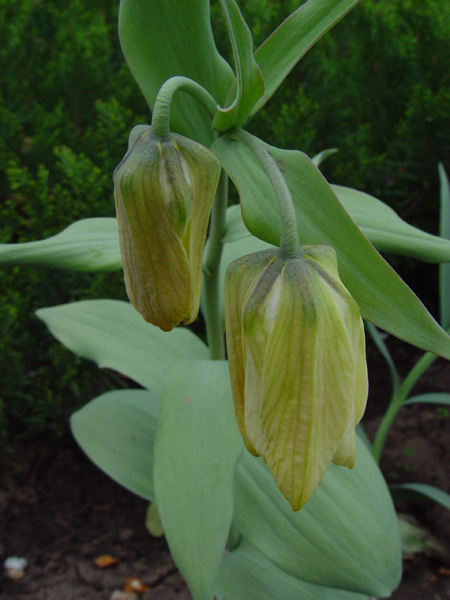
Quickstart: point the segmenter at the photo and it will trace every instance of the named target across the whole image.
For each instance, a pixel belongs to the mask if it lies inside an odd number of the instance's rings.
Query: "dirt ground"
[[[122,590],[128,578],[139,578],[149,589],[139,596],[143,600],[188,600],[190,596],[185,584],[172,562],[164,539],[153,539],[143,528],[147,503],[121,488],[90,463],[70,438],[57,446],[48,438],[13,446],[7,475],[0,491],[0,560],[2,564],[6,557],[16,555],[28,559],[28,565],[24,577],[16,581],[0,574],[0,599],[9,600],[110,600],[115,590]],[[432,405],[403,408],[388,438],[381,466],[389,482],[419,482],[433,484],[450,493],[450,418],[446,412]],[[393,600],[450,600],[450,566],[444,559],[423,553],[404,558],[404,578],[399,588],[392,596]],[[377,353],[369,351],[371,394],[364,425],[369,437],[373,435],[387,402],[388,372]],[[450,548],[450,511],[435,504],[400,504],[399,509],[412,515],[443,544]],[[450,391],[450,364],[442,360],[437,360],[416,391]],[[396,354],[406,372],[421,354],[409,346],[397,343]],[[94,560],[105,553],[114,557],[119,562],[106,568],[97,567]]]

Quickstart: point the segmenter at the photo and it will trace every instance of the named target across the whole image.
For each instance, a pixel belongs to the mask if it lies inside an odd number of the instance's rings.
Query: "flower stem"
[[[410,392],[418,380],[422,375],[436,359],[437,355],[426,351],[408,374],[400,386],[393,394],[389,405],[382,419],[375,436],[372,448],[372,453],[376,461],[379,462],[381,457],[382,452],[386,437],[393,422],[398,412],[407,398]]]
[[[225,343],[221,320],[219,289],[219,271],[223,245],[223,237],[225,233],[225,221],[228,198],[228,178],[224,170],[222,170],[212,210],[210,230],[203,267],[203,290],[204,296],[203,311],[206,323],[208,344],[210,349],[210,359],[215,360],[223,360],[225,356]]]
[[[152,116],[152,126],[153,130],[159,137],[164,138],[169,136],[170,132],[170,107],[173,96],[178,89],[188,93],[202,105],[212,119],[217,111],[217,104],[211,95],[199,84],[188,78],[180,76],[176,76],[167,80],[161,87],[158,93],[154,106]]]
[[[269,179],[275,192],[279,205],[281,217],[281,228],[280,251],[287,258],[296,258],[301,256],[297,220],[293,200],[286,182],[276,162],[270,153],[258,139],[241,129],[237,129],[232,133],[245,144],[253,153],[263,168]]]

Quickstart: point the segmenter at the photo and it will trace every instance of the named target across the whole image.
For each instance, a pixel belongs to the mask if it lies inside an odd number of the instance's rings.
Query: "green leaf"
[[[247,541],[243,539],[236,550],[228,553],[223,558],[215,588],[215,592],[217,600],[311,600],[367,600],[367,595],[362,595],[315,585],[298,579],[288,574],[277,567],[266,557]]]
[[[173,76],[180,75],[193,79],[205,88],[221,106],[225,104],[227,93],[234,80],[232,69],[220,55],[216,48],[211,28],[209,0],[121,0],[119,12],[119,32],[122,49],[129,68],[152,110],[159,89],[166,80]],[[173,130],[208,146],[214,137],[210,121],[203,109],[198,103],[181,91],[175,97],[171,106],[171,125]]]
[[[450,240],[450,184],[443,165],[439,163],[440,191],[440,235],[443,240]],[[441,264],[439,268],[439,283],[440,305],[440,321],[442,326],[447,329],[450,325],[450,264]]]
[[[426,552],[447,560],[449,559],[450,553],[447,548],[440,543],[428,530],[418,523],[416,519],[410,515],[401,515],[399,518],[399,524],[402,543],[402,552],[406,555],[422,552]]]
[[[287,18],[258,49],[254,55],[261,70],[265,84],[264,94],[253,110],[254,115],[270,98],[295,65],[317,41],[357,4],[359,0],[308,0]]]
[[[180,571],[187,582],[195,600],[212,600],[212,590],[224,551],[231,523],[233,508],[233,480],[236,464],[244,447],[235,420],[227,362],[223,361],[185,361],[177,364],[170,374],[163,392],[160,420],[155,446],[154,483],[159,512],[171,553]]]
[[[450,394],[446,393],[433,393],[429,392],[431,393],[427,393],[411,397],[404,401],[404,405],[420,403],[433,404],[437,404],[450,405]]]
[[[408,483],[406,484],[395,484],[388,486],[395,501],[396,500],[431,500],[443,506],[448,509],[450,509],[450,495],[439,488],[427,484],[413,483]]]
[[[427,233],[406,223],[389,207],[378,199],[357,190],[332,184],[332,188],[342,205],[369,240],[373,243],[380,252],[387,252],[410,256],[428,262],[445,262],[450,261],[450,241]]]
[[[83,357],[97,362],[99,366],[114,369],[155,392],[161,393],[167,375],[172,367],[180,360],[188,358],[208,358],[208,349],[189,329],[177,328],[167,333],[144,321],[137,311],[129,303],[112,300],[88,300],[37,310],[36,315],[44,321],[54,336],[69,349]]]
[[[105,393],[90,402],[71,416],[71,428],[76,441],[91,460],[103,471],[118,483],[132,492],[148,500],[153,500],[155,496],[152,477],[153,459],[153,444],[157,426],[160,402],[158,396],[147,390],[118,390]]]
[[[226,215],[225,235],[222,239],[222,242],[227,243],[232,242],[247,237],[251,235],[246,227],[242,218],[241,209],[240,204],[237,205],[233,205],[227,208]]]
[[[313,157],[311,159],[315,166],[319,167],[327,158],[338,152],[338,149],[334,148],[330,148],[332,149],[328,149],[324,150],[317,154]]]
[[[376,251],[345,212],[325,179],[307,156],[297,151],[285,151],[264,144],[280,166],[294,200],[301,243],[315,245],[326,244],[334,247],[337,253],[340,277],[359,305],[364,318],[405,341],[450,359],[450,338],[439,326],[416,296]],[[249,149],[236,139],[238,131],[214,142],[212,149],[218,156],[239,191],[245,224],[254,235],[274,245],[279,245],[280,233],[280,218],[277,200],[266,174]]]
[[[232,46],[237,76],[235,82],[230,91],[227,100],[231,101],[230,96],[235,96],[230,106],[226,108],[220,108],[213,121],[213,128],[224,131],[233,127],[242,125],[248,117],[257,100],[261,97],[264,91],[264,84],[261,73],[253,55],[253,42],[251,33],[235,0],[222,0],[220,1]]]
[[[339,588],[384,598],[398,585],[401,575],[401,560],[400,541],[396,516],[391,499],[382,475],[365,444],[357,437],[357,461],[353,470],[331,465],[314,493],[300,511],[293,512],[277,487],[264,463],[244,452],[236,473],[236,491],[234,524],[246,539],[281,569],[293,576],[315,584]]]
[[[81,271],[113,271],[122,268],[119,243],[117,223],[116,218],[93,218],[78,221],[72,224],[61,232],[49,238],[38,241],[14,244],[0,244],[0,265],[17,265]]]
[[[273,247],[249,233],[243,222],[240,210],[240,205],[228,207],[226,217],[226,232],[223,239],[224,245],[219,270],[219,308],[223,329],[225,330],[224,284],[226,270],[230,263],[244,255]]]
[[[390,373],[394,392],[396,392],[400,385],[400,378],[396,367],[392,357],[387,346],[384,341],[380,333],[375,326],[370,323],[366,322],[365,324],[366,328],[369,332],[374,342],[380,353],[386,362],[388,366]]]
[[[148,506],[146,513],[145,524],[146,528],[150,534],[154,537],[160,537],[164,536],[164,530],[161,522],[159,513],[157,505],[155,502],[151,502]]]

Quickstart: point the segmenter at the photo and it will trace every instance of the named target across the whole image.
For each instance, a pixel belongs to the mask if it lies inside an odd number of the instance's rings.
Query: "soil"
[[[70,438],[59,443],[47,438],[14,445],[11,450],[10,461],[0,493],[0,561],[14,555],[27,558],[28,566],[23,577],[17,580],[8,579],[3,572],[0,576],[0,598],[7,600],[110,600],[114,591],[123,589],[128,578],[139,578],[149,589],[139,596],[143,600],[189,600],[190,595],[170,556],[164,538],[151,538],[144,526],[147,503],[118,486],[92,464]],[[449,413],[432,405],[413,405],[402,409],[387,439],[381,467],[389,482],[420,482],[435,485],[450,493]],[[404,557],[404,577],[399,588],[392,596],[393,600],[450,600],[450,565],[444,558],[424,553]],[[382,360],[373,348],[368,347],[371,390],[364,426],[369,438],[373,435],[387,404],[389,385],[389,374]],[[433,503],[398,504],[398,511],[411,515],[443,545],[450,549],[450,511]],[[415,392],[434,391],[448,391],[450,386],[450,363],[439,359],[428,371]],[[403,376],[421,355],[419,351],[399,342],[393,341],[397,365],[401,363]],[[117,564],[101,568],[95,565],[95,558],[108,554],[117,559]]]

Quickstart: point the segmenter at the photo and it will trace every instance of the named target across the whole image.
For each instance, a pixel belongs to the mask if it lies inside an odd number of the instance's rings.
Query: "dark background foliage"
[[[418,3],[411,0],[365,0],[310,51],[264,110],[249,125],[251,131],[279,147],[300,149],[311,155],[330,147],[340,150],[323,164],[324,173],[330,181],[362,189],[390,204],[407,220],[436,234],[438,219],[438,161],[450,166],[450,15],[445,0]],[[150,119],[147,106],[124,64],[117,36],[118,0],[14,0],[0,0],[0,131],[0,243],[36,240],[56,233],[76,219],[114,215],[111,172],[123,156],[130,127]],[[0,271],[0,321],[3,327],[0,342],[0,440],[5,451],[14,437],[28,438],[41,433],[57,436],[67,431],[67,416],[79,405],[117,384],[117,375],[77,358],[55,341],[33,314],[37,308],[88,298],[125,298],[121,274],[82,274],[42,271],[24,268],[5,268]],[[300,3],[289,0],[241,0],[240,6],[254,34],[255,48]],[[212,19],[220,49],[228,56],[230,51],[219,9],[213,2]],[[413,272],[410,260],[398,264],[407,275]]]

